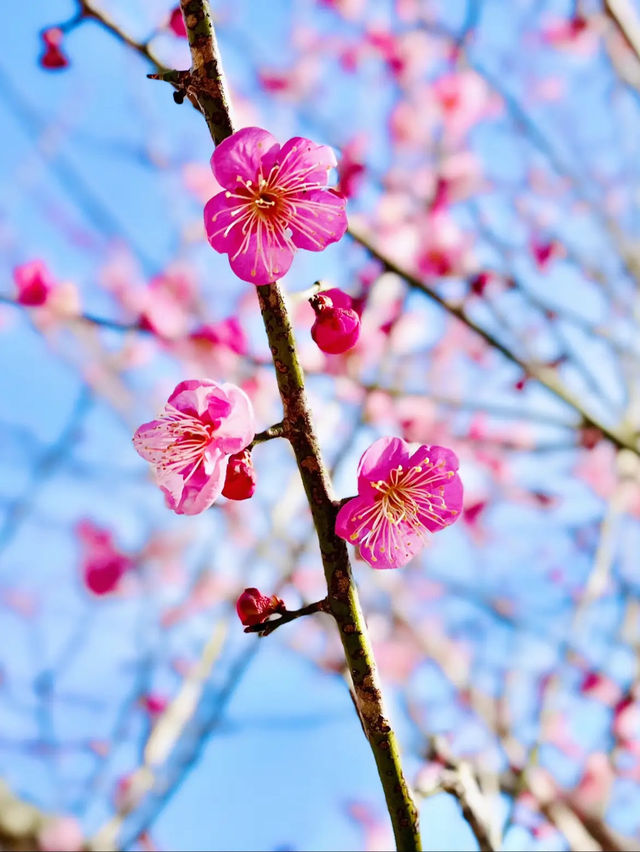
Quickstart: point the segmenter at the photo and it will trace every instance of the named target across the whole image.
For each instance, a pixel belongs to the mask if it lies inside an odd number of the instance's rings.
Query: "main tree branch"
[[[417,810],[402,771],[396,737],[386,716],[374,659],[350,566],[345,542],[335,534],[336,504],[329,475],[320,451],[305,390],[303,373],[298,356],[290,317],[280,285],[275,283],[257,287],[260,308],[271,351],[284,411],[285,435],[292,446],[317,533],[328,590],[328,608],[337,623],[352,681],[358,712],[373,754],[384,791],[398,849],[404,852],[421,849]],[[192,58],[192,66],[186,92],[195,98],[207,122],[213,141],[217,144],[234,132],[230,106],[207,0],[180,0],[187,29]]]

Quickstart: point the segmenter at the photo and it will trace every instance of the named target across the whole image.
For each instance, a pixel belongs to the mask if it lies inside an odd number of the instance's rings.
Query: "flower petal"
[[[292,238],[296,247],[312,251],[321,251],[328,245],[341,239],[345,232],[348,224],[345,209],[346,199],[337,193],[329,190],[303,190],[288,198],[295,208],[295,214],[288,223]]]
[[[261,166],[271,168],[272,163],[280,149],[276,140],[268,131],[255,127],[248,127],[240,130],[221,142],[216,148],[211,158],[211,165],[214,175],[220,184],[227,189],[235,191],[239,183],[245,184],[249,181],[253,182],[257,180]]]
[[[181,486],[176,482],[173,476],[158,476],[158,483],[165,494],[167,505],[178,514],[195,515],[209,508],[220,495],[224,484],[228,459],[226,455],[218,453],[215,460],[210,456],[211,469],[209,473],[205,473],[205,469],[202,464],[187,482],[179,476],[182,482]]]
[[[373,481],[386,480],[391,470],[399,465],[407,465],[410,456],[409,445],[403,440],[397,437],[385,437],[377,439],[365,452],[360,459],[358,469],[358,494],[377,494],[368,483]]]
[[[134,434],[133,439],[134,446],[139,455],[147,461],[153,464],[160,464],[164,457],[168,444],[171,442],[172,438],[167,429],[166,422],[161,419],[156,419],[141,425]]]
[[[360,555],[371,567],[381,570],[398,568],[403,566],[416,556],[425,544],[425,537],[418,534],[407,525],[402,523],[396,524],[387,523],[379,536],[372,538],[366,543],[360,545]]]
[[[229,255],[230,266],[234,273],[243,280],[259,285],[271,283],[288,271],[293,260],[294,248],[287,240],[285,236],[275,233],[261,222],[257,222],[257,227],[245,236],[242,246],[233,254]]]
[[[360,524],[355,517],[371,504],[361,497],[355,497],[340,507],[336,518],[335,531],[338,536],[352,543],[358,539],[351,537]]]
[[[234,454],[245,448],[252,440],[255,434],[255,422],[252,404],[246,393],[236,386],[231,384],[224,384],[220,386],[224,391],[230,404],[230,413],[222,422],[216,433],[216,441],[224,453]]]
[[[204,207],[204,221],[207,238],[211,246],[220,253],[233,253],[241,246],[243,240],[242,227],[251,213],[250,203],[236,198],[228,198],[224,191],[210,199]]]
[[[324,186],[327,184],[328,172],[338,166],[334,151],[326,145],[321,145],[302,137],[293,137],[282,146],[278,158],[279,167],[278,180],[279,185],[299,185],[303,183],[312,183]]]
[[[200,380],[186,380],[179,383],[169,397],[166,408],[174,408],[181,412],[200,418],[208,409],[210,400],[213,396],[226,401],[226,397],[219,384],[211,380],[204,379]]]

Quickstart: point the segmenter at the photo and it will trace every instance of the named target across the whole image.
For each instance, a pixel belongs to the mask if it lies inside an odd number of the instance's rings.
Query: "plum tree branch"
[[[492,348],[498,351],[508,360],[519,367],[525,375],[535,380],[581,415],[584,425],[597,429],[618,448],[630,450],[640,456],[640,448],[637,436],[617,430],[606,425],[586,410],[579,400],[575,398],[559,379],[555,370],[542,364],[533,364],[522,359],[496,337],[474,321],[463,308],[450,302],[439,294],[435,289],[408,270],[378,250],[369,237],[354,227],[350,227],[348,231],[353,240],[360,245],[389,271],[404,279],[408,286],[422,293],[445,309],[450,314],[455,317],[481,338]]]
[[[280,284],[274,283],[257,287],[259,304],[271,351],[284,411],[285,435],[292,446],[317,533],[328,590],[328,604],[339,630],[354,689],[357,708],[376,763],[385,795],[398,849],[408,852],[421,849],[418,813],[402,771],[396,736],[386,716],[374,659],[350,566],[346,545],[335,533],[336,508],[331,481],[319,447],[307,398],[290,317]],[[207,122],[213,140],[216,144],[235,132],[214,30],[206,0],[180,0],[193,59],[187,93],[194,96]]]

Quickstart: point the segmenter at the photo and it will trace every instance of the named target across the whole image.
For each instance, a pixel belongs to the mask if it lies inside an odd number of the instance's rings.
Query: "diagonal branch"
[[[618,448],[630,450],[640,456],[640,446],[636,436],[608,427],[586,410],[579,400],[574,397],[558,378],[554,369],[541,364],[530,363],[522,359],[492,334],[474,321],[461,307],[450,302],[443,297],[433,288],[412,273],[379,251],[366,235],[351,226],[348,231],[353,240],[360,245],[389,271],[404,279],[408,286],[421,292],[446,310],[479,336],[490,346],[518,367],[528,376],[535,380],[581,415],[583,424],[597,429]]]
[[[398,849],[408,852],[421,849],[417,810],[402,771],[396,737],[386,716],[374,659],[350,566],[345,542],[335,534],[336,504],[329,475],[320,451],[305,390],[303,373],[298,356],[291,322],[280,285],[274,284],[257,287],[258,300],[274,363],[277,381],[284,409],[285,434],[292,447],[316,528],[328,590],[329,610],[336,620],[353,684],[358,711],[376,763],[384,791]],[[206,0],[181,0],[192,57],[192,65],[188,93],[194,95],[204,115],[215,144],[231,135],[234,130],[224,78],[208,7]]]

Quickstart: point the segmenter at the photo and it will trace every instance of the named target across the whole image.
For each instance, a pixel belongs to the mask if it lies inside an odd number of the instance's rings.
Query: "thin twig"
[[[596,428],[617,447],[630,450],[640,456],[640,449],[637,438],[630,434],[624,434],[607,426],[585,410],[580,401],[571,394],[558,379],[556,370],[549,367],[524,361],[507,346],[467,315],[463,308],[448,301],[433,288],[409,271],[378,250],[368,237],[351,226],[347,233],[373,257],[383,264],[387,270],[399,276],[412,288],[421,292],[446,310],[479,336],[491,347],[499,352],[511,362],[519,367],[525,375],[535,380],[581,415],[585,425]]]

